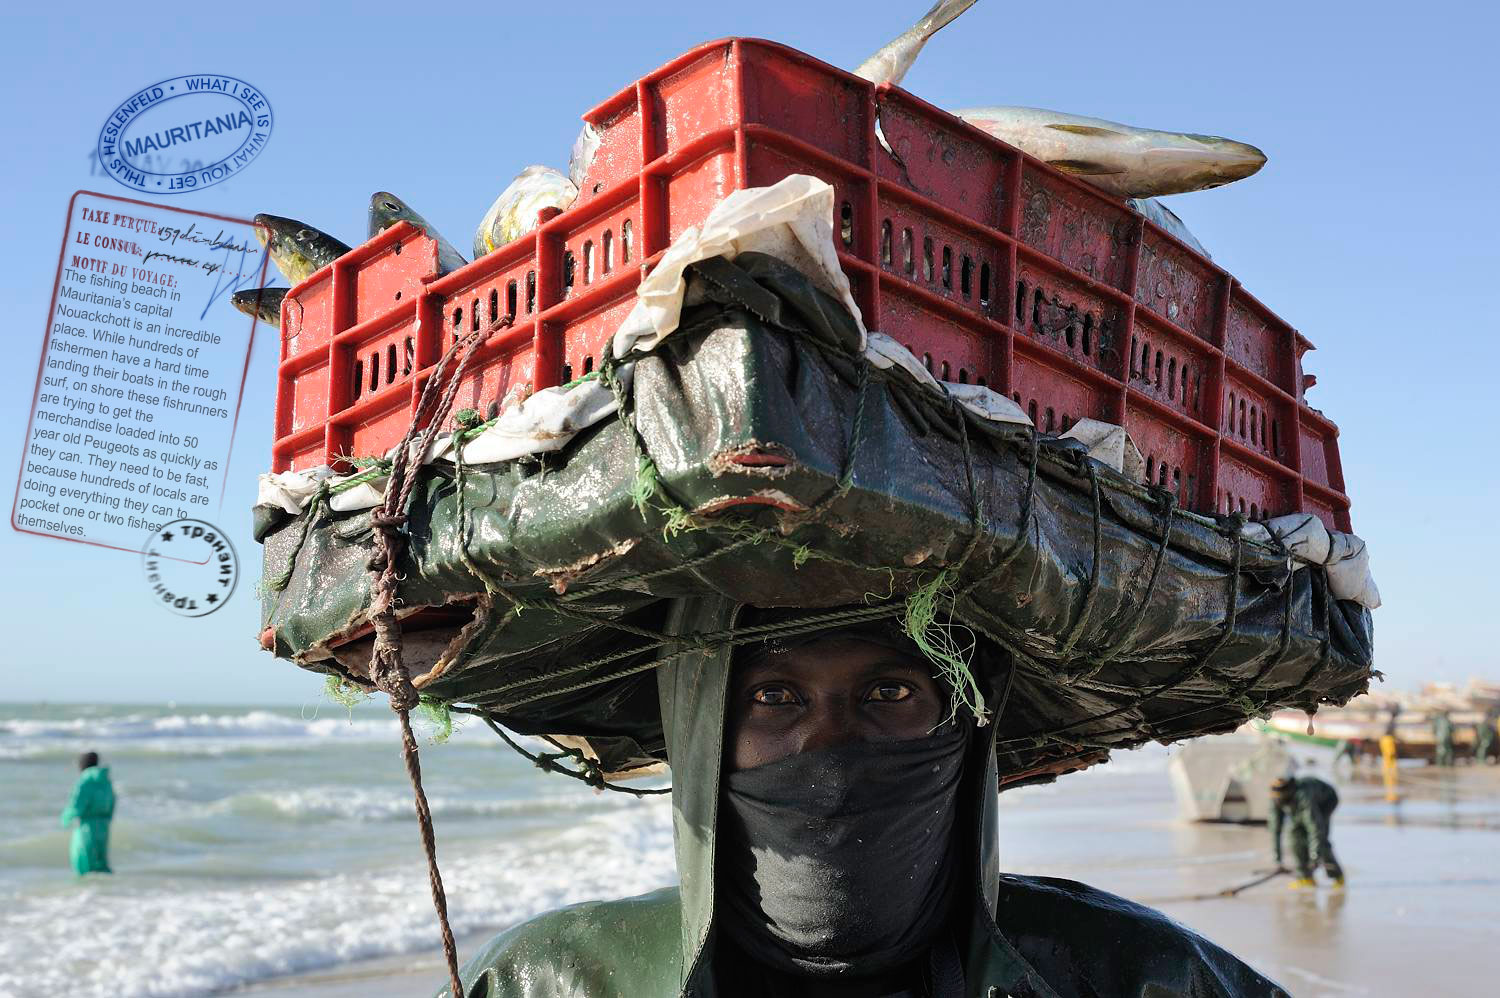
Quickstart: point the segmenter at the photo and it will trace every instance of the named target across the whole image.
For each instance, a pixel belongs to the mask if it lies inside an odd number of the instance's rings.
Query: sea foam
[[[34,893],[10,900],[0,937],[0,994],[68,994],[117,998],[169,998],[217,992],[259,980],[364,959],[436,948],[439,939],[420,853],[413,844],[410,854],[383,867],[283,882],[205,885],[188,880],[148,884],[127,875]],[[587,899],[638,894],[675,881],[669,802],[654,798],[641,801],[605,802],[586,817],[546,833],[441,854],[453,928],[459,936],[504,928],[550,908]]]

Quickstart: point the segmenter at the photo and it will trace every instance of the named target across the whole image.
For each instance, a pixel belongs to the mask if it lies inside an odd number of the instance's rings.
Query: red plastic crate
[[[1311,345],[1223,271],[1123,205],[897,88],[877,87],[784,46],[753,39],[705,43],[640,80],[584,116],[600,131],[600,147],[576,202],[527,236],[447,276],[436,277],[436,247],[422,232],[402,223],[350,252],[290,292],[285,302],[273,466],[282,471],[386,451],[403,436],[431,367],[457,335],[509,314],[515,323],[481,346],[458,403],[483,410],[515,391],[551,387],[595,368],[602,347],[631,307],[639,281],[673,239],[734,190],[772,184],[795,172],[821,177],[835,188],[840,259],[867,324],[905,344],[942,379],[990,385],[1031,411],[1042,431],[1058,432],[1085,416],[1124,424],[1140,446],[1153,481],[1174,490],[1188,508],[1266,516],[1308,509],[1339,530],[1351,528],[1334,424],[1304,404],[1301,356]]]

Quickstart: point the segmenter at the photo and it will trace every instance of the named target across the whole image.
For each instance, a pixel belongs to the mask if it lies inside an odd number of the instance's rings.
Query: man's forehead
[[[930,668],[927,662],[912,651],[857,639],[834,638],[787,648],[766,647],[742,658],[735,664],[735,672],[740,675],[757,675],[770,672],[822,673],[827,674],[853,672],[902,672],[930,678]]]

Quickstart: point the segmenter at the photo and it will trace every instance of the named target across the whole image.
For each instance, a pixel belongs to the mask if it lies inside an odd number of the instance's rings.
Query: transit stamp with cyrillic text
[[[238,559],[232,544],[222,530],[202,520],[183,519],[167,523],[151,534],[142,556],[143,574],[153,600],[179,616],[192,617],[206,616],[224,605],[234,592],[238,576]]]

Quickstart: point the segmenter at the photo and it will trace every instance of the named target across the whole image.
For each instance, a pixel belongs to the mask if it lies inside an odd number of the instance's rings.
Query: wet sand
[[[441,952],[431,952],[417,956],[394,957],[362,962],[313,973],[268,981],[235,994],[263,996],[267,998],[425,998],[435,993],[447,977]],[[461,942],[460,953],[462,960],[485,940],[481,937]]]
[[[1165,780],[1132,777],[1107,797],[1118,810],[1111,821],[1090,804],[1086,784],[1058,785],[1051,796],[1016,801],[1001,817],[1005,868],[1082,880],[1157,908],[1228,948],[1299,996],[1492,994],[1500,985],[1494,951],[1500,926],[1500,768],[1439,770],[1419,768],[1402,772],[1402,803],[1389,806],[1374,772],[1363,772],[1358,782],[1337,781],[1341,799],[1331,838],[1349,884],[1342,890],[1330,887],[1321,876],[1315,890],[1290,890],[1283,876],[1229,898],[1215,897],[1220,890],[1245,883],[1272,864],[1266,826],[1195,824],[1173,820]],[[1075,858],[1063,856],[1064,846],[1076,850]]]
[[[1271,864],[1266,827],[1179,822],[1165,770],[1125,755],[1119,772],[1075,774],[1050,787],[1024,789],[1002,798],[1002,864],[1009,871],[1077,879],[1160,909],[1240,956],[1299,996],[1492,994],[1500,985],[1495,952],[1500,922],[1500,768],[1443,771],[1422,767],[1402,771],[1403,802],[1389,806],[1373,769],[1337,781],[1342,800],[1334,822],[1334,847],[1349,876],[1343,891],[1321,882],[1316,890],[1288,890],[1284,876],[1224,899],[1217,892],[1246,882]],[[436,953],[376,961],[268,983],[246,993],[276,998],[420,998],[435,992],[444,975]],[[483,937],[461,941],[465,958],[483,942]]]

